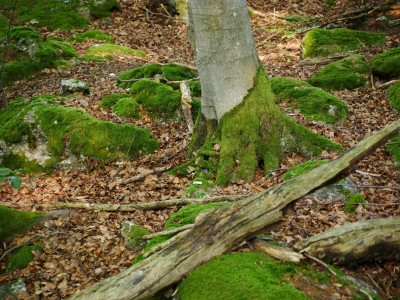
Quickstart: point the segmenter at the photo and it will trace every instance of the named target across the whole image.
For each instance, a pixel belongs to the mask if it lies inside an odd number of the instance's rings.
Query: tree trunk
[[[294,248],[303,253],[303,252],[327,262],[343,264],[353,263],[358,261],[369,260],[379,257],[380,258],[390,259],[399,254],[400,246],[400,219],[377,219],[358,222],[344,225],[338,228],[332,229],[303,240],[295,244]]]
[[[202,112],[207,120],[215,119],[220,120],[223,115],[242,102],[248,91],[253,85],[253,80],[256,74],[259,64],[251,30],[246,0],[222,0],[218,1],[212,0],[189,0],[188,21],[191,42],[194,50],[202,86]]]
[[[239,201],[228,206],[223,206],[215,209],[197,219],[192,229],[159,252],[115,276],[98,283],[74,295],[69,299],[119,299],[146,299],[153,295],[160,290],[178,281],[191,272],[197,267],[215,257],[231,249],[240,242],[255,235],[262,228],[279,220],[282,215],[282,211],[288,204],[335,177],[371,151],[399,132],[400,124],[399,120],[367,138],[359,143],[352,149],[344,153],[336,159],[320,166],[305,174]]]

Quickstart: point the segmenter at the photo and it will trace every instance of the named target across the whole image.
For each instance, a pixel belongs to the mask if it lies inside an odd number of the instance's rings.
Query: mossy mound
[[[183,300],[206,300],[231,299],[229,300],[242,299],[308,299],[307,295],[288,284],[284,277],[295,274],[296,270],[295,266],[290,264],[277,262],[263,254],[256,252],[243,252],[223,255],[208,262],[194,271],[184,280],[179,285],[178,299]]]
[[[125,46],[112,44],[98,44],[89,48],[80,58],[81,59],[87,61],[97,62],[110,61],[114,60],[118,55],[133,56],[144,57],[147,55],[143,51],[139,50],[135,50]]]
[[[149,231],[142,227],[129,222],[125,222],[122,226],[121,233],[124,237],[127,244],[132,250],[137,251],[141,250],[146,244],[146,241],[143,240],[142,237],[151,233]]]
[[[91,0],[89,7],[90,14],[95,18],[100,19],[98,18],[103,18],[111,16],[111,11],[120,9],[119,1],[115,0]]]
[[[123,98],[119,100],[116,104],[111,107],[114,113],[119,116],[122,117],[127,117],[138,118],[140,117],[139,110],[139,105],[133,98],[129,97],[125,98]]]
[[[134,79],[141,79],[145,78],[152,79],[155,75],[159,75],[169,81],[180,81],[190,79],[197,77],[197,72],[188,68],[181,66],[173,64],[166,65],[152,64],[148,64],[123,72],[118,75],[119,82],[118,85],[123,88],[130,88],[134,83]],[[179,83],[171,86],[175,89],[179,89]],[[132,82],[124,82],[121,80],[132,80]]]
[[[348,108],[345,102],[329,93],[319,88],[314,87],[306,82],[286,77],[282,77],[278,78],[272,78],[271,83],[272,89],[279,101],[287,101],[290,107],[294,109],[299,109],[300,111],[308,120],[321,122],[329,124],[333,124],[342,123],[346,120],[348,112]]]
[[[77,12],[77,11],[80,6],[80,1],[70,1],[48,0],[18,0],[16,3],[17,20],[22,23],[32,22],[42,27],[46,27],[51,30],[57,29],[68,30],[85,27],[85,26],[89,25],[89,21],[82,15]],[[11,12],[13,1],[5,0],[0,0],[0,7],[6,8]]]
[[[390,104],[395,110],[400,112],[400,83],[394,85],[387,90],[387,94],[388,100]]]
[[[68,41],[75,41],[79,43],[82,43],[88,40],[104,41],[107,43],[112,44],[114,43],[114,39],[112,37],[102,30],[94,29],[96,30],[88,30],[84,32],[81,33],[77,33],[68,38]]]
[[[41,244],[35,244],[28,246],[24,246],[20,248],[14,252],[12,254],[9,258],[6,263],[6,271],[8,272],[12,272],[16,269],[23,269],[27,267],[29,263],[33,260],[34,256],[32,252],[40,250],[43,250],[43,245]]]
[[[112,159],[124,159],[144,153],[152,152],[158,147],[158,143],[152,138],[150,133],[147,129],[125,124],[119,124],[98,120],[80,109],[64,107],[54,100],[56,96],[39,96],[30,99],[18,98],[11,102],[5,109],[0,112],[0,145],[4,154],[14,153],[22,150],[26,156],[36,161],[40,166],[50,168],[55,163],[73,156],[79,159],[83,156],[99,160]],[[8,167],[14,170],[14,166],[4,165]]]
[[[400,135],[397,136],[389,141],[387,145],[387,151],[391,154],[396,167],[400,167]]]
[[[2,40],[6,38],[6,33],[7,35],[9,21],[7,17],[4,15],[0,13],[0,40]]]
[[[141,103],[143,107],[152,117],[159,118],[174,118],[179,110],[181,105],[181,94],[173,90],[173,88],[167,85],[150,80],[140,80],[132,84],[130,89],[130,93],[137,103]]]
[[[37,212],[19,211],[8,208],[4,206],[0,205],[0,243],[4,242],[12,237],[16,234],[21,233],[29,229],[35,225],[42,219],[47,215],[41,212]]]
[[[129,97],[129,95],[127,94],[118,93],[114,94],[111,94],[107,95],[101,100],[99,105],[102,107],[109,108],[110,110],[113,105],[114,105],[121,99]]]
[[[339,90],[346,89],[350,90],[365,86],[368,82],[370,68],[363,55],[355,54],[338,61],[329,64],[320,71],[311,77],[308,81],[311,85],[322,88],[326,90]]]
[[[303,58],[312,57],[321,57],[328,56],[349,51],[357,50],[362,46],[384,45],[385,34],[380,34],[364,31],[345,29],[347,28],[339,28],[330,30],[317,28],[310,31],[305,35],[302,41],[303,47]]]
[[[347,213],[354,213],[358,206],[360,205],[365,206],[366,201],[365,200],[363,196],[359,193],[356,193],[349,196],[344,206],[344,211]]]
[[[286,181],[294,178],[311,170],[327,162],[327,160],[312,160],[294,166],[292,167],[284,174],[283,179]]]
[[[373,73],[384,78],[400,77],[400,47],[396,47],[398,48],[393,48],[383,52],[383,53],[377,55],[373,58],[371,63],[372,65],[372,69]]]

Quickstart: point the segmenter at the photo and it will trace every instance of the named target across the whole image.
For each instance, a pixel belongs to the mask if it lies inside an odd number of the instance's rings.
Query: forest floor
[[[132,160],[105,165],[88,160],[89,169],[66,171],[26,178],[21,189],[13,190],[5,185],[0,187],[0,203],[12,208],[38,211],[57,209],[51,205],[57,202],[73,202],[121,204],[150,202],[180,197],[190,182],[190,177],[177,177],[161,173],[150,175],[140,181],[124,184],[119,181],[159,167],[177,166],[185,161],[186,148],[190,140],[190,135],[184,122],[156,122],[146,117],[136,120],[119,117],[99,107],[99,101],[106,95],[125,91],[116,86],[116,80],[112,75],[145,63],[144,59],[120,58],[115,61],[103,63],[78,63],[70,68],[47,69],[26,80],[17,82],[6,90],[8,99],[46,94],[59,94],[61,79],[75,78],[87,82],[92,90],[90,95],[71,98],[66,105],[81,108],[95,117],[120,123],[130,122],[150,129],[162,147],[155,153]],[[120,231],[123,220],[129,220],[154,232],[161,231],[167,219],[178,208],[171,208],[166,210],[125,212],[79,211],[67,217],[47,221],[13,240],[9,248],[21,243],[33,234],[52,235],[49,239],[40,240],[46,247],[26,269],[3,275],[4,263],[0,263],[0,284],[15,278],[23,278],[27,285],[26,299],[53,299],[64,298],[103,279],[114,275],[129,267],[137,254],[126,245]],[[381,147],[352,168],[348,176],[358,185],[367,202],[365,207],[359,207],[353,215],[346,215],[343,210],[343,199],[327,202],[305,197],[285,212],[284,220],[265,230],[266,234],[290,246],[298,240],[343,224],[360,220],[375,218],[400,217],[400,169],[395,169],[388,153]],[[311,27],[311,22],[288,22],[282,18],[288,15],[299,14],[316,17],[320,23],[355,8],[356,2],[338,1],[335,9],[328,9],[322,1],[312,0],[300,1],[268,1],[250,0],[249,5],[258,11],[252,19],[252,27],[260,59],[271,77],[287,76],[305,80],[320,69],[322,65],[301,65],[301,39]],[[195,65],[186,34],[185,24],[180,20],[156,16],[146,19],[143,0],[123,0],[121,11],[114,12],[111,18],[92,21],[91,28],[107,31],[118,44],[145,51],[148,61],[167,63],[171,62]],[[307,121],[298,113],[289,113],[296,121],[348,148],[354,145],[364,137],[400,117],[393,111],[386,100],[385,89],[375,88],[381,82],[375,77],[374,84],[358,90],[332,92],[349,104],[349,118],[346,124],[338,126],[323,125]],[[344,272],[369,283],[386,299],[400,299],[400,262],[377,261],[357,264],[343,268]],[[210,190],[209,195],[245,194],[254,193],[279,183],[286,169],[305,160],[296,154],[288,154],[281,163],[280,168],[265,178],[261,167],[253,183],[239,183]],[[386,22],[377,20],[378,13],[350,28],[384,32],[390,34],[385,46],[361,49],[368,59],[379,52],[400,45],[400,26],[388,26]],[[39,28],[44,35],[65,38],[74,32],[57,31],[49,32]],[[74,43],[80,54],[95,42]],[[324,152],[320,158],[334,158],[333,154]],[[391,12],[400,18],[400,9]]]

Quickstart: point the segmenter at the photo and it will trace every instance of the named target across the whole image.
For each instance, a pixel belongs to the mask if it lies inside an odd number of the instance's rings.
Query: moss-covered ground
[[[370,70],[368,63],[365,60],[364,56],[359,54],[354,54],[343,59],[329,64],[320,71],[311,77],[308,81],[311,85],[327,90],[341,90],[346,89],[350,90],[365,86],[368,82]]]
[[[33,253],[34,251],[43,250],[43,245],[41,244],[35,244],[28,246],[24,246],[20,248],[11,254],[6,263],[6,271],[8,272],[12,272],[16,269],[23,269],[27,267],[29,263],[33,260],[34,256]]]
[[[139,105],[133,98],[129,97],[120,99],[116,104],[115,103],[112,107],[113,112],[117,115],[123,117],[127,117],[138,118],[140,117],[139,110]]]
[[[123,159],[154,151],[158,146],[158,142],[151,138],[150,132],[146,129],[137,127],[132,125],[122,124],[98,120],[80,109],[64,107],[54,100],[55,96],[50,95],[28,99],[20,98],[11,102],[6,109],[0,112],[0,139],[8,145],[25,142],[34,150],[41,139],[47,144],[46,149],[53,157],[47,161],[51,164],[60,159],[68,152],[79,157],[81,155],[99,160],[110,159]],[[14,166],[6,166],[12,168]]]
[[[372,64],[372,69],[373,73],[384,78],[400,77],[400,47],[396,47],[398,48],[393,48],[383,52],[373,57],[371,64]]]
[[[343,123],[346,120],[348,112],[347,104],[345,102],[329,93],[319,88],[314,87],[307,83],[299,80],[285,77],[280,77],[278,78],[272,78],[271,83],[272,89],[276,96],[278,101],[286,101],[291,108],[295,109],[299,109],[302,114],[310,121],[316,121],[329,124]]]
[[[396,111],[400,112],[400,83],[394,85],[387,90],[387,97],[390,104]]]
[[[331,29],[331,30],[317,28],[310,31],[305,35],[302,41],[303,47],[303,57],[313,57],[328,56],[349,51],[357,50],[362,46],[384,45],[385,34],[380,34],[371,32],[356,30],[352,30],[344,28]]]
[[[114,60],[116,55],[128,55],[133,56],[144,57],[147,55],[143,51],[139,50],[135,50],[130,48],[126,46],[111,44],[99,44],[91,47],[79,58],[83,60],[95,62],[110,61]]]
[[[88,30],[84,32],[80,33],[73,34],[72,36],[68,38],[68,41],[75,41],[79,43],[82,43],[88,40],[103,41],[107,43],[112,44],[114,43],[114,39],[108,34],[102,30],[96,29],[92,30]]]
[[[400,166],[400,135],[397,136],[389,141],[386,148],[387,150],[391,155],[393,159],[393,160],[397,166]]]
[[[38,221],[46,216],[46,214],[41,212],[37,212],[19,211],[8,208],[4,206],[0,205],[0,242],[4,242],[12,237],[16,234],[21,233],[27,230],[35,225]]]
[[[358,193],[356,193],[349,196],[344,206],[344,211],[347,213],[354,213],[358,206],[360,205],[365,206],[365,199],[362,194]]]

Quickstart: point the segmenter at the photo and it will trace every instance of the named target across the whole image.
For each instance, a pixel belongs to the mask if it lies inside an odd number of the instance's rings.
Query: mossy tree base
[[[223,116],[217,127],[213,121],[207,121],[201,118],[198,121],[192,144],[193,151],[203,142],[203,146],[197,151],[197,156],[202,156],[199,160],[210,160],[213,154],[219,154],[216,171],[216,184],[223,185],[241,180],[252,181],[256,170],[262,160],[266,174],[279,166],[279,162],[285,152],[295,152],[306,157],[318,156],[325,150],[333,150],[338,151],[343,150],[341,146],[315,133],[303,126],[296,123],[285,115],[275,103],[271,87],[264,70],[260,68],[254,81],[254,85],[241,104]],[[210,168],[207,173],[214,172]]]

